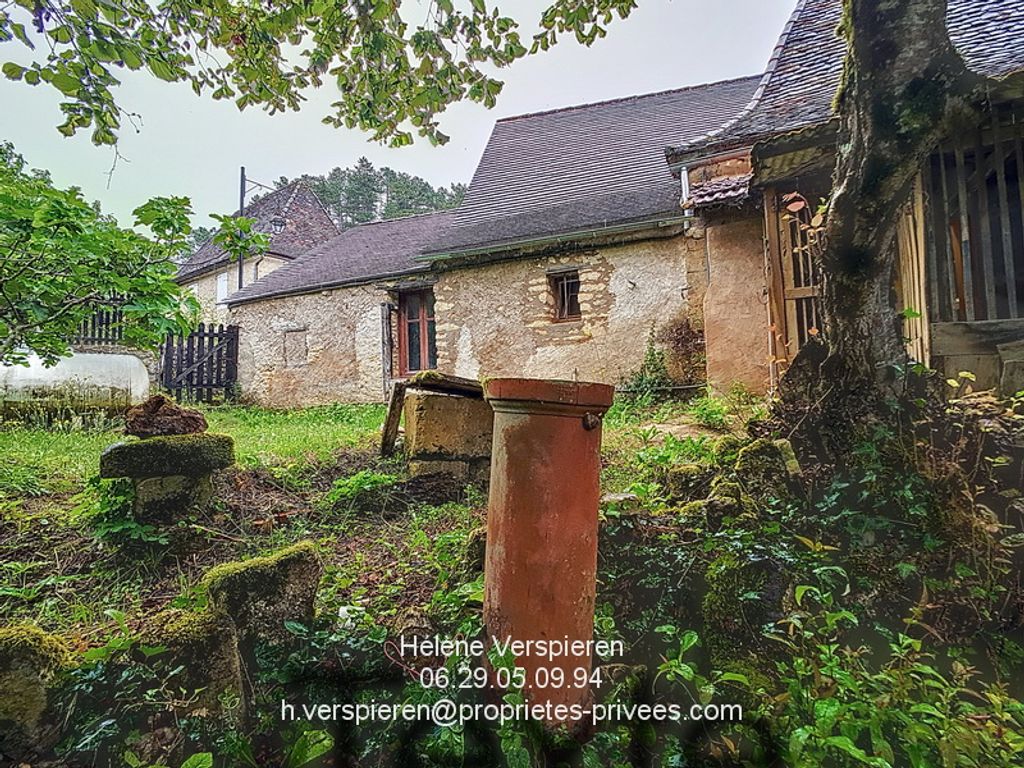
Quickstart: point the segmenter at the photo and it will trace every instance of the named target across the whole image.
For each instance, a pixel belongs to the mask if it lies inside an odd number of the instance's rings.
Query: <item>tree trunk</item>
[[[981,79],[971,76],[949,38],[946,26],[947,0],[844,0],[843,32],[849,41],[843,84],[837,97],[840,121],[837,161],[822,258],[824,281],[822,301],[829,356],[827,371],[855,385],[887,389],[893,385],[892,366],[904,361],[903,343],[892,290],[897,222],[918,170],[959,116],[972,113]]]

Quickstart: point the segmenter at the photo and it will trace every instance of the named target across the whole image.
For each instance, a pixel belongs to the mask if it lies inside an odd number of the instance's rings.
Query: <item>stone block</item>
[[[410,459],[478,459],[490,456],[493,428],[493,412],[489,404],[482,399],[415,390],[409,390],[406,395],[404,410],[405,416],[405,450]]]
[[[160,393],[151,397],[143,403],[128,410],[125,429],[126,434],[144,438],[159,436],[201,433],[207,431],[207,423],[203,414],[197,410],[182,407],[166,396]]]
[[[46,725],[46,715],[50,706],[50,687],[55,679],[71,662],[69,650],[61,639],[29,624],[0,627],[0,759],[5,755],[18,759],[29,757],[34,750],[44,751],[54,743],[58,734]]]
[[[309,624],[314,614],[314,601],[322,572],[323,566],[314,544],[306,540],[270,555],[219,565],[210,570],[201,581],[213,608],[229,616],[234,623],[242,643],[249,648],[258,640],[283,641],[291,637],[284,626],[285,622],[292,621]]]
[[[489,487],[490,473],[490,457],[469,460],[459,459],[431,459],[427,460],[415,459],[410,460],[408,470],[411,477],[417,477],[443,474],[485,490]]]
[[[154,664],[181,669],[173,683],[185,690],[188,695],[198,691],[197,698],[188,706],[191,710],[204,709],[237,719],[245,718],[246,699],[242,662],[240,657],[238,636],[234,623],[225,613],[210,609],[194,612],[168,608],[154,616],[145,625],[141,634],[142,644],[166,648],[164,652],[152,657]],[[232,700],[237,701],[237,706],[225,712],[223,703]]]
[[[198,478],[181,475],[147,478],[135,480],[134,518],[139,521],[152,522],[172,522],[188,510],[206,507],[213,495],[212,477],[208,474]]]
[[[137,441],[116,443],[105,449],[100,458],[100,476],[104,478],[128,477],[138,479],[173,476],[202,477],[216,470],[225,468],[234,463],[234,447],[231,436],[214,434],[189,434],[155,437]]]
[[[999,390],[1005,396],[1011,396],[1019,392],[1024,391],[1024,360],[1003,361]]]
[[[458,459],[440,459],[424,460],[412,459],[408,465],[408,470],[411,477],[418,477],[439,474],[447,474],[459,480],[469,480],[469,462]]]

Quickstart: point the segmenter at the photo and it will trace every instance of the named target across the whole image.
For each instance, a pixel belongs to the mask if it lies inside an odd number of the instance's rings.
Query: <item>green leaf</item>
[[[13,62],[8,62],[3,65],[2,70],[3,74],[9,79],[14,80],[21,80],[27,69]]]
[[[64,72],[56,72],[53,76],[50,82],[62,92],[65,96],[73,97],[77,95],[82,85],[79,80]]]
[[[213,764],[213,757],[212,753],[206,752],[197,753],[188,758],[181,766],[181,768],[212,768]]]
[[[284,768],[301,768],[317,759],[332,749],[334,745],[334,739],[328,732],[320,730],[305,731],[294,744],[285,763]]]
[[[683,635],[680,641],[680,655],[688,650],[698,643],[699,637],[695,631],[691,630],[687,630]]]

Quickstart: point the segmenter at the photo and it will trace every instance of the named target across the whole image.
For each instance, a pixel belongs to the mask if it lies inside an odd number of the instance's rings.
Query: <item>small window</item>
[[[274,234],[283,232],[285,230],[287,223],[285,219],[281,218],[273,218],[270,222],[270,231]]]
[[[399,369],[401,375],[410,375],[420,371],[434,369],[437,364],[436,333],[434,311],[434,296],[432,290],[402,293],[399,298]]]
[[[216,285],[216,303],[224,303],[228,297],[229,285],[229,272],[224,272],[219,274],[218,273]]]
[[[561,321],[578,319],[582,316],[579,300],[580,283],[579,272],[574,270],[553,275],[549,277],[555,304],[555,319]]]

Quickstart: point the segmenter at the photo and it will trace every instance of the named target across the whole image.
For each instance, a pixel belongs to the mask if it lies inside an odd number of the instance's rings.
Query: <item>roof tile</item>
[[[295,181],[260,198],[246,208],[244,215],[255,220],[255,230],[271,235],[268,253],[291,259],[303,254],[315,245],[337,235],[338,230],[326,209],[306,182]],[[230,262],[230,256],[211,240],[205,243],[179,268],[178,280],[187,279]],[[284,230],[275,233],[273,223],[277,219],[284,220]],[[237,210],[233,215],[238,216]]]
[[[751,144],[767,136],[780,134],[827,122],[833,115],[832,102],[840,81],[845,53],[845,43],[837,33],[843,0],[800,0],[778,42],[753,99],[734,120],[718,129],[674,147],[667,152],[671,162],[684,162]],[[1024,3],[1019,0],[949,0],[947,16],[951,39],[972,70],[986,76],[999,78],[1024,67]]]
[[[279,296],[311,292],[327,288],[376,280],[425,270],[428,266],[415,260],[427,243],[434,239],[454,215],[450,210],[358,225],[313,248],[294,260],[228,297],[229,305]]]
[[[747,78],[508,118],[496,123],[463,203],[452,223],[428,251],[434,255],[493,247],[498,249],[524,240],[558,236],[653,218],[679,215],[679,189],[663,159],[664,147],[704,133],[730,119],[750,100],[758,77]]]

